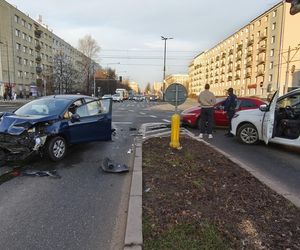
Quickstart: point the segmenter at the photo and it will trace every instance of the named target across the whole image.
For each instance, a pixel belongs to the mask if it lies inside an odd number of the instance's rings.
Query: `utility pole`
[[[164,60],[163,75],[163,101],[165,101],[165,80],[166,64],[166,43],[168,39],[172,39],[174,38],[169,38],[161,36],[161,39],[164,40]]]
[[[285,79],[284,94],[288,92],[288,88],[289,72],[290,58],[290,54],[291,50],[290,45],[288,49],[287,62],[286,74]]]

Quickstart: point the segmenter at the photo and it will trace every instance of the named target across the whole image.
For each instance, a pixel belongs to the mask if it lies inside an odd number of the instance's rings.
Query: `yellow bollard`
[[[178,114],[174,114],[172,115],[171,128],[171,138],[170,147],[178,149],[180,148],[179,138],[180,130],[180,115]]]

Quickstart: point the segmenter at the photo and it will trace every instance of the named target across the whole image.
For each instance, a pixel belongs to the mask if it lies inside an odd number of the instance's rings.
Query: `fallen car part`
[[[115,163],[107,157],[103,160],[103,161],[101,166],[103,171],[108,172],[115,173],[128,172],[129,170],[127,165],[123,164],[119,164]]]
[[[21,175],[24,176],[41,177],[50,176],[48,177],[57,178],[61,178],[61,177],[57,172],[56,170],[42,171],[35,171],[29,170],[25,170],[21,172]]]

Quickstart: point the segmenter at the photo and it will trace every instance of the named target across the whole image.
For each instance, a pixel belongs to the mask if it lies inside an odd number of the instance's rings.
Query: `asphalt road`
[[[131,173],[119,174],[104,173],[99,167],[104,157],[109,157],[117,162],[131,165],[132,155],[128,152],[132,147],[138,129],[141,124],[154,118],[148,115],[146,110],[149,106],[158,105],[154,103],[141,103],[126,102],[113,104],[113,125],[116,129],[116,135],[111,142],[97,142],[74,146],[70,148],[65,159],[59,163],[53,163],[38,157],[32,159],[26,163],[28,168],[32,170],[51,170],[55,169],[62,178],[19,176],[0,185],[0,235],[1,249],[81,249],[122,249],[126,223],[128,198],[131,178]],[[7,107],[1,106],[0,112],[16,109],[12,106]]]

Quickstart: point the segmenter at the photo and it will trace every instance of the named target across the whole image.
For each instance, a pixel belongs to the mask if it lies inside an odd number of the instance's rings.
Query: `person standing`
[[[207,129],[208,137],[209,139],[213,138],[212,134],[213,116],[213,110],[214,106],[216,103],[216,98],[213,93],[210,90],[209,92],[210,86],[209,84],[205,84],[205,90],[200,93],[198,100],[201,106],[200,126],[200,133],[198,137],[202,139],[205,132],[206,125],[207,125]]]
[[[233,88],[229,88],[227,91],[228,95],[227,99],[225,101],[224,106],[224,110],[227,114],[227,116],[229,121],[229,125],[228,132],[224,135],[231,137],[233,137],[233,134],[231,132],[232,124],[231,126],[231,121],[235,113],[235,110],[237,102],[237,97],[233,92]]]

